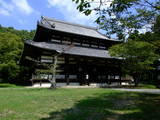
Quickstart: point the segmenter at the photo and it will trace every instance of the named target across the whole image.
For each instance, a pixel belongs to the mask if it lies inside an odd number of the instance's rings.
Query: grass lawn
[[[130,92],[122,92],[99,88],[95,89],[58,89],[54,90],[44,89],[38,89],[16,88],[0,88],[0,120],[160,120],[160,95],[136,93]]]
[[[7,87],[18,88],[23,86],[18,86],[14,84],[6,83],[0,83],[0,88],[9,88]]]

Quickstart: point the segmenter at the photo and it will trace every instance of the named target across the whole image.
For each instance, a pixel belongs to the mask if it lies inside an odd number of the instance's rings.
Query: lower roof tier
[[[107,50],[97,49],[92,48],[82,47],[71,45],[56,44],[54,43],[40,42],[30,41],[26,41],[25,44],[35,47],[46,50],[57,52],[59,54],[66,54],[80,56],[92,57],[101,58],[115,58],[113,57],[110,56],[108,51]]]
[[[117,58],[110,56],[108,51],[107,50],[99,49],[90,48],[86,47],[82,47],[71,45],[51,43],[45,42],[41,42],[29,41],[25,41],[25,45],[27,45],[31,46],[30,49],[34,48],[38,48],[45,51],[46,50],[50,51],[55,52],[58,54],[74,55],[77,56],[91,57],[98,58],[104,58],[102,59],[110,58],[115,59],[113,58],[118,59],[119,59],[121,58]],[[24,48],[23,55],[24,57],[26,53],[26,51]],[[35,51],[30,50],[33,52]]]

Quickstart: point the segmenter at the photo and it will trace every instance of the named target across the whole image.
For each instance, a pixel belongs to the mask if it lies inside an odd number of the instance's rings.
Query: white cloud
[[[4,9],[0,9],[0,14],[6,16],[10,16],[10,12]]]
[[[0,4],[1,8],[7,9],[8,11],[12,11],[14,7],[11,3],[7,3],[3,1],[5,0],[0,0]]]
[[[6,0],[0,0],[0,14],[3,15],[8,16],[12,15],[15,11],[18,11],[26,15],[29,15],[33,13],[39,13],[35,11],[29,4],[27,0],[12,0],[9,2],[4,1]]]
[[[47,0],[48,2],[48,7],[51,7],[49,8],[53,7],[57,8],[62,15],[63,13],[63,15],[65,19],[65,20],[80,24],[91,25],[93,26],[94,20],[95,22],[96,15],[94,13],[89,16],[86,16],[78,11],[76,8],[76,4],[71,1],[73,0],[62,0],[64,1],[56,0]]]
[[[12,11],[13,11],[14,8],[12,4],[4,2],[4,0],[0,0],[0,13],[1,15],[10,16]]]
[[[33,8],[31,7],[27,1],[28,0],[12,0],[12,1],[14,5],[15,6],[21,11],[27,14],[30,14],[34,12]]]
[[[110,7],[110,4],[114,1],[112,0],[101,0],[102,4],[101,2],[101,7],[102,9],[108,7]],[[99,7],[100,4],[100,0],[93,0],[95,1],[91,0],[87,0],[91,3],[91,7],[94,8]]]

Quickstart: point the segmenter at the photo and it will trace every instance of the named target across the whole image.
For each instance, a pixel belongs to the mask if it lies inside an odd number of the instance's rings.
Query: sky
[[[45,16],[65,21],[79,24],[96,27],[96,24],[94,23],[96,16],[94,13],[89,16],[86,16],[78,11],[76,8],[75,2],[74,4],[72,1],[73,0],[0,0],[0,24],[5,27],[13,27],[16,29],[23,30],[21,29],[30,30],[36,29],[37,21],[40,20],[41,16]]]

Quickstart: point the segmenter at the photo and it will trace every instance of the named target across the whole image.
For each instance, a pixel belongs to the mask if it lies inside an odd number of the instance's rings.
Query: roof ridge
[[[44,18],[51,21],[54,21],[66,24],[77,26],[89,29],[96,30],[97,32],[97,28],[96,27],[88,26],[83,25],[75,23],[63,21],[64,20],[59,20],[52,18],[47,17],[45,16],[41,16]]]

